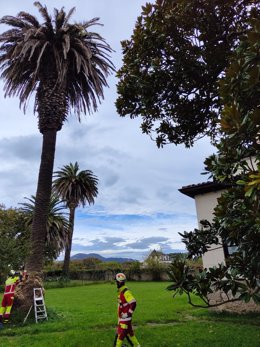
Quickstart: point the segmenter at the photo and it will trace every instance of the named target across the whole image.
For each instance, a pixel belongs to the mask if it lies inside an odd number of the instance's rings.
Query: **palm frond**
[[[16,17],[10,16],[6,15],[8,16],[3,16],[0,20],[0,24],[4,24],[14,27],[20,28],[24,28],[26,25],[23,20],[20,19]]]
[[[37,19],[32,15],[26,12],[22,11],[18,13],[17,17],[20,18],[21,18],[22,21],[26,23],[27,22],[32,26],[37,28],[41,26],[40,25]]]
[[[103,97],[103,88],[108,86],[106,79],[109,74],[115,71],[114,66],[110,59],[111,48],[99,34],[88,31],[94,25],[101,25],[96,18],[81,23],[69,24],[69,20],[76,9],[73,8],[66,14],[63,8],[60,10],[54,9],[54,21],[49,14],[46,7],[35,1],[35,5],[45,21],[41,25],[34,16],[24,12],[20,12],[17,17],[5,16],[1,19],[0,23],[14,27],[0,35],[0,68],[5,84],[5,96],[19,96],[21,105],[25,108],[31,94],[36,91],[34,110],[38,111],[40,119],[48,113],[48,104],[43,97],[43,91],[52,90],[51,95],[58,94],[52,101],[48,98],[49,102],[57,102],[52,108],[57,112],[56,117],[61,119],[61,125],[65,118],[69,109],[74,110],[80,121],[80,113],[91,113],[96,110]],[[65,103],[62,108],[57,103],[62,97]]]
[[[67,217],[68,213],[64,212],[65,206],[63,202],[59,200],[58,196],[56,194],[52,194],[49,206],[48,216],[46,228],[47,232],[46,237],[46,244],[52,246],[52,248],[56,250],[57,254],[64,249],[68,242],[69,229],[70,225]],[[27,201],[19,204],[22,206],[20,210],[23,214],[27,227],[31,227],[33,220],[35,205],[35,196],[31,196],[30,198],[25,198]]]
[[[54,17],[56,32],[57,32],[64,26],[64,22],[66,18],[66,13],[64,11],[64,7],[62,7],[61,10],[58,11],[57,9],[53,10],[55,11],[55,17]]]
[[[68,23],[68,22],[75,11],[77,9],[74,7],[70,9],[67,15],[64,20],[64,28]]]
[[[81,24],[82,26],[85,30],[94,25],[98,25],[103,26],[102,24],[98,22],[100,19],[99,17],[95,17],[90,20],[88,21],[85,21]]]
[[[36,1],[38,2],[34,2],[34,4],[38,9],[42,16],[45,21],[45,24],[49,31],[53,34],[53,32],[52,19],[47,10],[47,8],[46,6],[42,6],[40,2]]]

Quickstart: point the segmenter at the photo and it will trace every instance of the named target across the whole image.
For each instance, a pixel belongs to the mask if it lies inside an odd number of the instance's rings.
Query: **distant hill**
[[[78,253],[74,255],[69,258],[73,261],[74,260],[82,260],[88,258],[95,258],[100,260],[103,262],[119,262],[117,263],[131,262],[136,261],[136,260],[129,258],[122,258],[112,257],[106,258],[98,254],[94,253],[86,254],[82,253]]]

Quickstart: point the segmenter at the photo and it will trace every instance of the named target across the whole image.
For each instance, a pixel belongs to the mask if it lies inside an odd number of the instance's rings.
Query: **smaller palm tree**
[[[69,165],[65,165],[63,168],[58,171],[54,172],[55,179],[53,182],[53,189],[56,194],[64,201],[70,212],[69,220],[70,224],[70,229],[68,243],[65,249],[65,254],[63,268],[63,275],[68,277],[69,273],[70,255],[71,254],[72,240],[74,228],[75,211],[78,206],[81,205],[84,207],[86,203],[90,204],[94,204],[94,199],[98,193],[98,178],[93,174],[91,170],[84,170],[79,172],[79,166],[77,162],[74,164],[70,163]]]
[[[64,211],[65,206],[61,202],[56,194],[52,193],[50,202],[49,206],[47,222],[46,230],[47,230],[46,236],[45,247],[45,258],[50,259],[54,259],[58,257],[60,253],[64,250],[66,245],[68,241],[69,231],[69,222]],[[29,202],[20,203],[21,206],[20,211],[24,214],[25,225],[30,228],[32,225],[35,207],[35,196],[31,196],[31,198],[25,198]]]

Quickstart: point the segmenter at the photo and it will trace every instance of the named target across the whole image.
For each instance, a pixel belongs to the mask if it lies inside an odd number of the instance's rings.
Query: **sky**
[[[117,95],[116,87],[117,79],[114,74],[108,78],[109,87],[104,90],[105,98],[95,114],[82,116],[81,124],[75,117],[71,116],[58,133],[54,169],[57,170],[67,164],[78,162],[81,170],[91,170],[99,179],[99,193],[94,205],[78,208],[76,214],[73,239],[72,254],[81,253],[97,253],[105,257],[125,257],[143,261],[153,248],[167,253],[186,250],[181,240],[180,232],[192,230],[197,227],[197,220],[194,200],[177,191],[183,186],[207,181],[207,176],[202,176],[205,158],[214,152],[208,139],[201,139],[192,149],[187,149],[183,146],[168,145],[161,149],[157,148],[155,142],[141,132],[139,119],[132,120],[118,115],[115,106]],[[19,108],[19,100],[15,98],[4,98],[3,81],[0,81],[0,202],[7,207],[19,207],[19,203],[24,202],[24,198],[35,194],[37,182],[41,151],[42,137],[37,128],[37,115],[33,114],[33,96],[24,114]],[[48,0],[40,2],[47,6],[49,13],[53,13],[53,7],[60,9],[63,5],[66,12],[76,6],[76,10],[70,21],[74,22],[88,20],[98,16],[103,26],[91,27],[104,37],[114,51],[110,56],[117,70],[122,66],[122,53],[120,41],[130,38],[137,18],[141,12],[141,8],[147,1],[140,0]],[[25,11],[37,16],[40,21],[43,21],[32,1],[2,0],[0,6],[0,17],[7,15],[17,15],[19,11]],[[7,27],[0,25],[0,32],[6,31]]]

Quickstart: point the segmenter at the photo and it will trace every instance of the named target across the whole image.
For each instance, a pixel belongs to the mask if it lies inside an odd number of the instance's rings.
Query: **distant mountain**
[[[95,258],[100,260],[103,262],[116,262],[120,263],[136,261],[136,260],[129,258],[122,258],[112,257],[106,258],[98,254],[94,253],[86,254],[82,253],[78,253],[74,255],[69,258],[73,261],[74,260],[81,260],[89,258]]]

